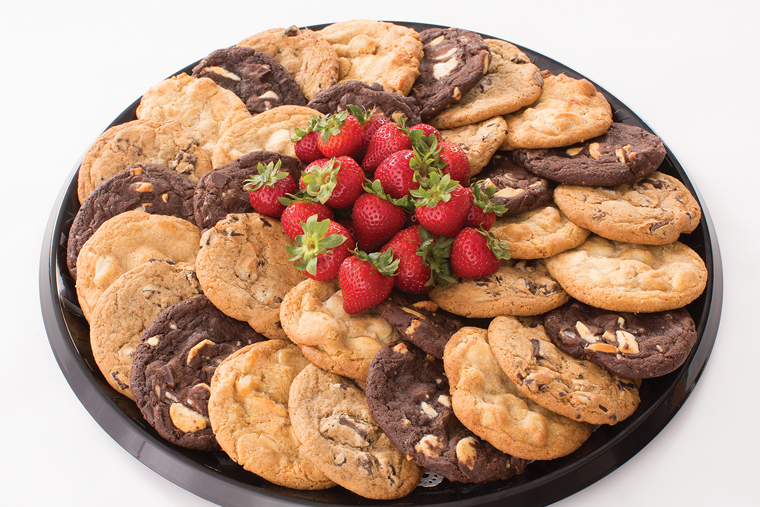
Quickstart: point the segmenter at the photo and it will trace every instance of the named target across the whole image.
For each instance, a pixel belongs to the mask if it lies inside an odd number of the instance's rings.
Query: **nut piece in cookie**
[[[516,149],[511,153],[514,161],[531,172],[553,181],[574,185],[593,186],[614,186],[624,184],[652,173],[659,167],[666,155],[666,150],[660,138],[639,127],[614,122],[602,136],[568,146],[544,149]]]
[[[345,488],[365,498],[380,500],[389,500],[404,497],[416,488],[422,473],[421,469],[394,446],[372,417],[365,394],[361,388],[350,379],[323,370],[311,363],[303,369],[293,381],[290,391],[289,407],[293,430],[306,456],[328,477]]]
[[[501,451],[526,460],[548,460],[568,455],[580,447],[590,437],[593,426],[567,418],[543,407],[524,395],[502,370],[490,346],[487,330],[475,327],[464,327],[457,332],[446,346],[443,361],[446,374],[450,383],[452,407],[458,419],[471,431]]]
[[[398,93],[385,91],[382,85],[376,82],[369,84],[356,80],[347,80],[321,92],[306,105],[324,114],[333,113],[337,111],[348,109],[347,105],[355,105],[368,111],[374,111],[397,121],[403,115],[406,119],[406,126],[412,126],[421,122],[420,112],[417,103],[413,98],[404,96]]]
[[[207,77],[224,88],[234,92],[246,105],[249,112],[254,115],[281,105],[306,105],[306,100],[294,79],[280,63],[268,55],[250,48],[233,46],[229,48],[216,50],[203,59],[192,70],[192,77]]]
[[[596,308],[577,302],[572,302],[544,315],[544,323],[547,333],[555,344],[565,352],[575,357],[589,360],[604,367],[614,373],[627,378],[651,378],[665,375],[679,368],[686,360],[697,340],[696,325],[685,308],[664,312],[644,313],[612,312]]]
[[[546,333],[541,319],[500,316],[492,321],[488,329],[488,339],[492,350],[503,371],[525,396],[550,410],[574,420],[596,425],[601,424],[613,425],[629,417],[637,409],[640,399],[636,383],[613,374],[592,362],[574,358],[556,347]]]
[[[490,52],[480,35],[470,31],[456,28],[430,28],[420,32],[424,54],[419,66],[420,74],[410,92],[410,96],[414,97],[420,105],[422,121],[427,122],[450,105],[460,99],[480,81],[488,68],[490,61]]]
[[[367,400],[374,419],[396,447],[420,466],[442,475],[451,481],[470,483],[481,483],[498,480],[505,480],[524,471],[525,462],[500,451],[471,432],[457,419],[452,409],[450,391],[442,360],[433,357],[410,343],[400,341],[383,347],[372,361],[366,385]]]
[[[147,421],[166,440],[182,447],[204,451],[220,450],[209,421],[208,406],[212,376],[217,366],[227,357],[238,349],[266,339],[243,322],[232,319],[218,310],[205,296],[199,295],[170,306],[157,315],[144,331],[133,357],[130,379],[131,390],[138,407]]]
[[[491,198],[495,203],[507,207],[504,216],[520,214],[542,206],[551,200],[553,186],[549,181],[530,173],[514,163],[507,155],[497,152],[492,156],[482,172],[478,175],[478,179],[484,181],[485,185],[497,187],[497,191]]]

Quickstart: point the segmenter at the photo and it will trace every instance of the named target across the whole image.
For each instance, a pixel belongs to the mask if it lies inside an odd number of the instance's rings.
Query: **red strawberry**
[[[346,106],[362,126],[362,145],[360,149],[353,157],[358,161],[362,161],[366,153],[370,141],[375,132],[381,125],[392,122],[392,119],[380,113],[376,112],[375,108],[369,111],[363,108],[350,104]]]
[[[354,255],[348,257],[342,262],[339,272],[339,282],[343,298],[343,307],[347,314],[355,314],[379,304],[389,296],[394,285],[395,274],[398,267],[398,260],[394,259],[392,252],[378,252],[367,254],[357,249]]]
[[[350,251],[356,246],[349,232],[341,225],[333,220],[327,219],[319,221],[316,216],[312,214],[303,225],[303,234],[296,236],[293,245],[286,246],[287,253],[291,256],[287,260],[297,263],[296,267],[309,277],[321,281],[336,279],[339,268],[344,259],[350,255]]]
[[[414,157],[414,152],[410,149],[404,149],[391,154],[382,161],[377,168],[374,174],[374,178],[381,183],[383,191],[395,199],[399,199],[410,194],[410,190],[418,188],[419,184],[414,178],[415,172],[411,165],[411,161]]]
[[[352,212],[352,221],[356,235],[357,243],[360,249],[366,252],[374,252],[383,245],[405,225],[406,219],[406,213],[404,209],[390,201],[380,187],[379,182],[375,181],[372,187],[365,187],[368,193],[363,194],[355,201]]]
[[[317,141],[319,149],[327,158],[346,156],[352,156],[361,148],[362,138],[362,128],[358,120],[353,116],[346,109],[335,113],[329,114],[320,119],[315,128],[319,135]]]
[[[244,183],[244,190],[248,191],[250,204],[257,212],[275,218],[279,218],[286,207],[279,199],[296,192],[296,185],[289,173],[281,170],[281,163],[278,159],[276,164],[271,162],[266,165],[258,162],[257,174],[251,175]]]
[[[445,166],[441,169],[444,174],[449,174],[452,180],[460,182],[464,186],[468,185],[471,171],[471,167],[465,151],[457,144],[452,142],[444,141],[440,143],[440,151],[438,155],[441,161],[445,162]]]
[[[317,141],[319,134],[314,130],[320,118],[315,114],[313,114],[305,129],[298,128],[294,128],[295,136],[291,139],[294,144],[294,149],[296,157],[303,162],[307,164],[324,156],[319,149]]]
[[[413,126],[409,128],[410,132],[416,130],[421,130],[425,137],[432,135],[434,135],[439,143],[444,140],[441,134],[434,126],[427,124],[421,123]]]
[[[470,208],[465,223],[465,227],[481,227],[486,230],[490,229],[496,221],[497,216],[501,216],[506,211],[506,207],[495,203],[489,198],[499,190],[494,186],[484,186],[484,182],[481,180],[472,184],[468,190],[473,196],[473,203]]]
[[[382,124],[375,132],[370,141],[364,158],[362,164],[364,171],[372,173],[386,157],[395,152],[406,149],[411,149],[412,143],[408,133],[401,126],[394,122]]]
[[[363,193],[363,185],[365,181],[365,175],[358,163],[346,155],[331,159],[324,158],[314,161],[306,167],[299,183],[299,188],[318,201],[336,209],[348,207]]]
[[[415,213],[420,224],[434,234],[453,238],[463,226],[472,202],[472,196],[446,173],[442,178],[438,173],[432,172],[425,184],[418,189],[411,191],[413,197],[417,198]]]
[[[315,216],[318,221],[334,218],[334,214],[331,208],[321,203],[308,200],[295,200],[286,207],[280,218],[282,226],[285,232],[291,240],[295,240],[297,236],[303,234],[302,224],[306,222],[309,217]]]
[[[411,294],[423,294],[428,292],[435,286],[454,281],[451,275],[448,259],[453,238],[436,238],[428,231],[418,225],[414,225],[401,230],[382,247],[381,251],[392,250],[394,255],[399,261],[398,271],[394,285],[400,291]]]
[[[461,278],[478,278],[490,275],[498,270],[503,259],[507,259],[511,256],[505,251],[508,248],[506,244],[498,240],[490,233],[484,230],[465,226],[456,236],[453,243],[451,253],[451,266],[454,273]]]

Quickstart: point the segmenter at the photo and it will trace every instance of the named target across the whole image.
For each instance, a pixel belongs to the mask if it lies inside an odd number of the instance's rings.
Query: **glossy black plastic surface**
[[[681,241],[695,250],[705,261],[710,276],[705,293],[687,307],[697,325],[699,340],[686,364],[675,372],[657,379],[645,380],[640,390],[642,402],[633,416],[617,425],[600,427],[580,449],[566,458],[529,464],[525,474],[507,481],[478,485],[455,484],[447,481],[430,488],[419,487],[408,496],[394,502],[367,500],[338,487],[323,491],[298,491],[276,486],[244,470],[222,453],[202,453],[178,448],[161,439],[143,419],[133,402],[117,393],[106,383],[93,359],[89,343],[89,330],[78,306],[74,284],[66,267],[66,249],[67,233],[78,207],[77,172],[81,160],[75,165],[67,186],[63,188],[52,210],[44,238],[40,266],[40,299],[44,321],[50,344],[61,370],[80,401],[107,433],[132,455],[170,481],[208,500],[224,506],[347,505],[447,505],[453,507],[503,505],[532,507],[550,504],[581,490],[618,468],[651,441],[669,422],[693,390],[707,362],[717,335],[722,303],[723,283],[721,260],[717,239],[707,207],[670,150],[659,170],[682,180],[699,201],[703,211],[702,223],[693,233],[681,236]],[[615,120],[652,130],[621,102],[597,85],[612,105]],[[520,47],[540,68],[578,78],[582,76],[552,59]],[[118,124],[134,119],[139,99],[112,122]],[[396,22],[420,30],[434,25]]]

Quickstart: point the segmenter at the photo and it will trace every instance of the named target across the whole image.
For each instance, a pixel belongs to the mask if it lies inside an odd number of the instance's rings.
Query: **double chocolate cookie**
[[[546,179],[532,174],[516,164],[507,156],[496,152],[478,176],[478,180],[484,180],[486,186],[495,186],[498,190],[490,199],[495,203],[506,207],[505,215],[517,215],[547,204],[552,198],[553,185]]]
[[[356,80],[349,80],[340,83],[322,91],[306,105],[325,114],[347,109],[349,104],[368,110],[374,110],[389,118],[397,119],[400,115],[406,117],[406,126],[412,126],[421,122],[420,112],[417,103],[413,98],[404,96],[398,93],[385,91],[382,85],[376,82],[369,84]]]

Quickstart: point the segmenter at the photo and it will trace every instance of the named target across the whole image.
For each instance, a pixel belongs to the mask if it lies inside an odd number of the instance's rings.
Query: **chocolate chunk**
[[[477,174],[477,179],[485,181],[487,185],[493,185],[499,190],[490,198],[495,204],[504,205],[507,209],[503,216],[511,216],[526,212],[544,205],[551,200],[553,186],[547,179],[536,176],[517,165],[505,155],[497,153],[490,160],[481,173]]]

